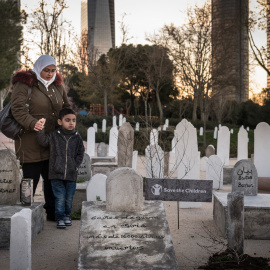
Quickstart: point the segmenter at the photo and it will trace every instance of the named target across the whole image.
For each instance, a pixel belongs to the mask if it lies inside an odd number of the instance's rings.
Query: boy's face
[[[76,123],[76,116],[73,114],[69,114],[65,115],[62,119],[63,120],[58,119],[58,123],[63,129],[67,130],[71,130],[75,129]]]

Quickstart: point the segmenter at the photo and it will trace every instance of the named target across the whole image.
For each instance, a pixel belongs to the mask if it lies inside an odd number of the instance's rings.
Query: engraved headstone
[[[102,142],[98,144],[97,149],[97,156],[99,157],[103,157],[107,156],[107,145],[103,142]]]
[[[89,129],[88,127],[87,134],[87,153],[91,158],[91,156],[95,156],[95,131],[94,127],[90,127]]]
[[[158,144],[154,144],[156,145],[148,145],[146,149],[145,148],[146,166],[146,177],[149,178],[163,178],[164,176],[164,152]]]
[[[158,144],[158,130],[156,129],[152,129],[150,133],[150,145],[153,145]]]
[[[118,131],[117,127],[113,127],[110,129],[109,140],[109,154],[107,155],[115,157],[117,156],[117,147],[118,135]]]
[[[246,159],[245,160],[241,160],[236,163],[233,169],[232,174],[232,192],[243,192],[244,194],[245,195],[256,196],[258,192],[258,176],[257,171],[255,166],[250,160]]]
[[[242,126],[239,130],[238,135],[237,156],[237,160],[248,159],[248,134],[246,130]]]
[[[127,122],[122,124],[121,128],[119,129],[118,140],[118,167],[132,167],[133,146],[134,144],[134,130],[131,126],[130,123]]]
[[[31,230],[31,224],[32,212],[30,208],[24,209],[19,212],[15,214],[11,217],[10,242],[10,270],[21,269],[31,269]]]
[[[113,116],[113,127],[117,127],[116,120],[116,116]]]
[[[134,170],[130,168],[124,167],[126,168],[119,168],[110,173],[107,179],[106,190],[106,197],[107,195],[106,204],[106,211],[112,211],[129,212],[138,211],[142,210],[143,204],[143,181],[141,176]]]
[[[84,153],[83,161],[82,162],[80,166],[79,166],[77,179],[85,179],[83,180],[88,181],[91,177],[91,161],[89,155],[86,153]]]
[[[7,149],[3,149],[5,150],[0,150],[0,205],[15,205],[15,204],[20,202],[20,182],[21,178],[19,168],[19,162],[16,158],[14,154]]]
[[[230,132],[228,128],[229,127],[223,126],[221,127],[220,127],[218,132],[217,147],[217,154],[220,158],[223,164],[225,165],[229,165],[230,147]]]
[[[209,180],[213,180],[213,189],[222,189],[223,187],[223,164],[220,158],[216,155],[211,155],[208,159],[206,167],[206,179]]]
[[[227,235],[228,239],[228,249],[239,254],[243,254],[244,250],[244,194],[241,192],[231,192],[233,193],[229,193],[227,198],[228,200],[228,216],[227,214],[228,220],[227,222],[228,226],[228,231]]]
[[[212,145],[208,145],[205,151],[205,156],[209,158],[211,155],[215,155],[215,147]]]
[[[254,131],[254,163],[258,173],[258,177],[269,177],[270,175],[270,168],[269,164],[270,156],[270,125],[264,122],[262,122],[257,125],[255,130]]]
[[[95,174],[90,180],[88,184],[86,189],[86,193],[87,201],[106,201],[106,182],[107,176],[103,174],[97,173],[99,174]]]
[[[106,119],[103,119],[102,122],[102,132],[105,133],[106,131]]]

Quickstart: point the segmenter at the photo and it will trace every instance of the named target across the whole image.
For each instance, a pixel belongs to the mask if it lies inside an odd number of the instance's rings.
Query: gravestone
[[[146,166],[146,177],[149,178],[163,178],[164,176],[164,152],[158,144],[154,144],[156,145],[148,145],[146,149],[145,148]]]
[[[174,136],[171,142],[171,150],[174,154],[175,152],[176,144],[176,140],[175,136]]]
[[[163,125],[163,131],[166,131],[167,127],[166,125]]]
[[[32,211],[28,208],[29,209],[24,209],[19,212],[15,214],[11,217],[11,222],[10,245],[10,269],[13,270],[20,269],[31,270],[31,263],[32,265],[31,256],[31,221]]]
[[[205,151],[205,156],[209,158],[211,155],[215,155],[215,147],[212,145],[208,145]]]
[[[204,172],[206,171],[206,167],[208,159],[208,157],[204,157],[206,156],[202,157],[200,161],[201,161],[200,164],[200,170]]]
[[[109,140],[109,156],[116,157],[117,155],[117,147],[118,135],[118,131],[117,127],[113,127],[110,129]]]
[[[106,210],[108,211],[129,212],[138,211],[142,210],[143,206],[143,181],[141,176],[137,172],[130,168],[124,167],[126,168],[119,168],[115,170],[111,173],[107,179],[106,190],[107,197],[106,202]],[[119,192],[122,190],[124,192]]]
[[[217,139],[217,132],[218,130],[216,126],[214,130],[213,137],[215,139]]]
[[[152,129],[150,133],[150,145],[153,145],[158,144],[158,133],[157,129]]]
[[[239,130],[238,135],[238,139],[237,156],[237,160],[248,159],[248,134],[246,130],[242,126]]]
[[[159,131],[161,131],[161,127],[159,125],[158,130]]]
[[[221,126],[218,132],[217,147],[217,156],[219,156],[221,160],[224,165],[229,165],[230,147],[230,132],[227,126]]]
[[[91,176],[91,161],[89,155],[86,153],[84,153],[83,161],[82,162],[80,166],[79,166],[77,179],[84,179],[86,181],[90,180]]]
[[[103,174],[95,174],[90,180],[87,186],[86,191],[87,201],[98,201],[98,200],[102,201],[106,201],[106,184],[107,176]]]
[[[126,122],[126,117],[123,117],[123,119],[122,124]]]
[[[233,130],[232,128],[230,131],[230,132],[232,135],[234,131]]]
[[[165,124],[168,128],[169,124],[169,119],[166,119],[165,122]]]
[[[143,182],[141,176],[130,168],[119,168],[110,174],[107,180],[106,189],[107,198],[106,202],[83,202],[80,232],[78,269],[112,269],[116,270],[125,269],[179,269],[176,259],[164,208],[162,201],[143,201]]]
[[[97,149],[97,156],[100,157],[106,157],[107,155],[107,145],[103,142],[102,142],[98,144]]]
[[[251,129],[248,127],[245,129],[248,131]]]
[[[123,115],[121,113],[119,116],[119,127],[121,127],[123,123]]]
[[[227,234],[228,242],[228,249],[239,254],[243,254],[244,252],[244,194],[241,192],[233,192],[228,194],[228,236]]]
[[[243,192],[245,196],[246,195],[252,196],[256,196],[258,192],[258,176],[257,171],[255,166],[250,160],[246,159],[247,160],[241,160],[236,163],[233,169],[232,176],[232,192]]]
[[[169,153],[169,174],[175,173],[174,172],[176,169],[175,154],[175,152],[171,151]]]
[[[200,127],[200,130],[199,135],[202,136],[203,136],[203,127]]]
[[[102,122],[102,132],[105,133],[106,131],[106,119],[103,119]]]
[[[270,177],[270,168],[269,164],[270,156],[270,125],[264,122],[262,122],[257,125],[255,130],[254,133],[254,163],[258,173],[258,177]]]
[[[208,159],[206,167],[206,179],[209,180],[213,180],[213,189],[222,189],[223,187],[223,164],[220,158],[216,155],[213,155],[208,158]]]
[[[127,122],[122,124],[121,128],[119,129],[118,140],[118,167],[132,167],[133,146],[134,144],[134,131],[130,124],[130,123]]]
[[[95,130],[96,133],[98,130],[97,124],[95,123],[94,122],[93,126]]]
[[[91,156],[95,156],[95,131],[94,127],[90,127],[89,129],[88,127],[87,134],[87,153],[91,158]]]
[[[218,126],[218,128],[219,130],[222,126],[220,123]]]
[[[135,130],[138,131],[139,131],[139,130],[140,125],[138,121],[136,124]]]
[[[14,205],[18,203],[20,203],[20,182],[22,177],[20,174],[20,168],[19,170],[20,165],[16,158],[14,154],[7,149],[3,149],[5,150],[0,150],[0,205]]]
[[[138,151],[136,150],[134,151],[133,151],[132,166],[132,170],[133,168],[136,172],[137,166]]]
[[[113,116],[113,127],[117,127],[116,120],[116,116]]]

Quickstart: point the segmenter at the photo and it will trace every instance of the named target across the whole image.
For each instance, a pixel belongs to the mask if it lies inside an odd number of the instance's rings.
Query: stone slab
[[[100,173],[108,176],[111,172],[117,168],[118,168],[118,164],[115,162],[98,162],[91,165],[92,169],[92,176],[98,173]]]
[[[86,197],[86,188],[89,181],[85,181],[87,182],[80,183],[76,183],[76,190],[73,198],[72,207],[72,213],[78,212],[82,207],[82,202],[87,200]]]
[[[224,185],[231,184],[232,184],[232,175],[233,167],[235,166],[231,165],[225,165],[227,166],[223,166],[223,183]]]
[[[0,206],[0,250],[8,250],[10,247],[10,236],[11,222],[11,218],[14,214],[19,212],[23,209],[24,209],[28,208],[32,210],[32,219],[31,223],[32,223],[31,229],[32,233],[32,239],[34,239],[37,235],[39,233],[43,230],[44,226],[43,204],[44,203],[38,202],[31,204],[33,205],[28,207],[26,206],[17,205],[11,206]]]
[[[164,208],[163,202],[159,201],[149,201],[144,203],[142,212],[107,212],[105,202],[83,202],[80,233],[78,269],[115,269],[179,269],[178,267],[170,232]]]
[[[91,164],[97,163],[100,162],[104,162],[106,163],[111,162],[115,162],[116,158],[113,156],[108,156],[106,157],[91,157]]]
[[[246,239],[257,239],[261,240],[270,239],[270,231],[269,227],[270,221],[270,194],[259,194],[256,196],[244,196],[244,235]],[[228,193],[214,192],[214,196],[213,217],[216,224],[223,236],[226,237],[227,233],[227,197]]]

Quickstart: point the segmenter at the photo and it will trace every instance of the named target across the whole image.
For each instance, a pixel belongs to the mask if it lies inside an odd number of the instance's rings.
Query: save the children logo
[[[153,195],[160,195],[160,194],[162,190],[162,186],[158,184],[156,184],[151,187],[151,191]]]

